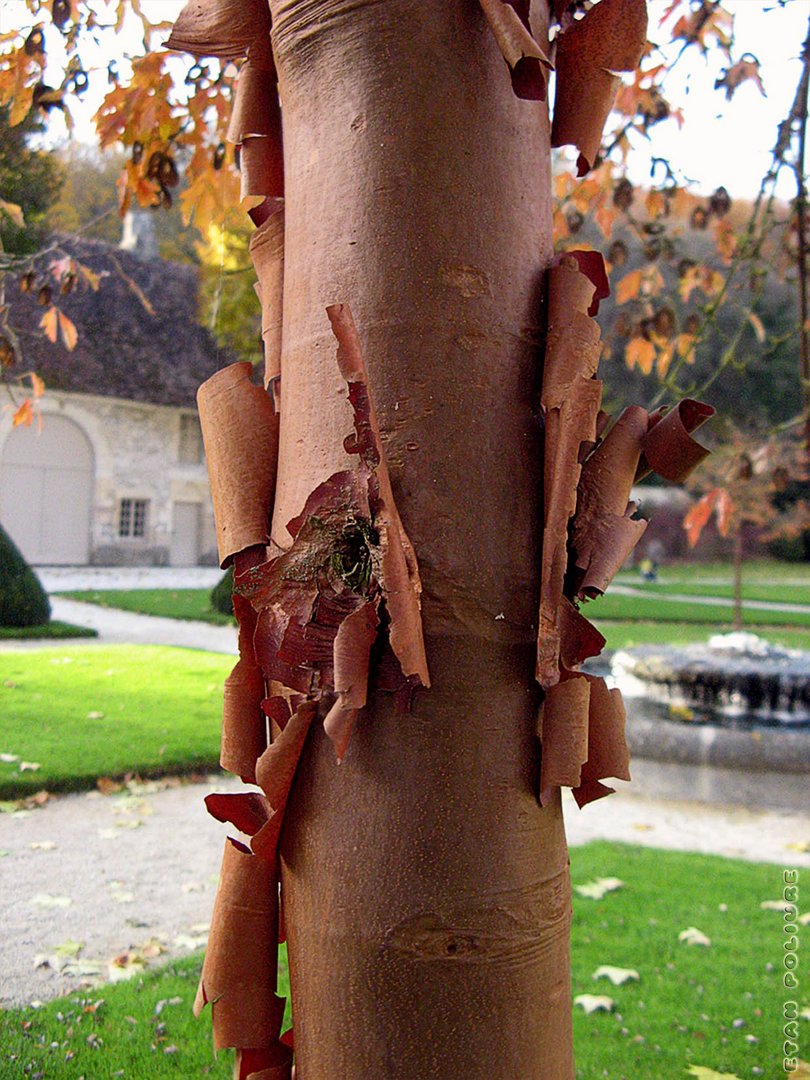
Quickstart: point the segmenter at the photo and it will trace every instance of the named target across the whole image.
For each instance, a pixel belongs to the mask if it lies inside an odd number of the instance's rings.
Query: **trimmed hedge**
[[[212,589],[210,594],[212,607],[217,611],[227,615],[233,615],[233,565],[229,566],[224,575],[217,585]]]
[[[5,530],[0,525],[0,627],[25,627],[46,624],[50,618],[50,605],[48,597],[39,580]]]

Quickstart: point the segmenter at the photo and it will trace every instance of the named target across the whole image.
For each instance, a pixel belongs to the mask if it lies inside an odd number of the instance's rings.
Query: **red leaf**
[[[702,497],[697,503],[692,506],[683,519],[683,526],[686,531],[690,548],[695,546],[703,529],[707,523],[718,499],[720,493],[719,489],[714,489]]]

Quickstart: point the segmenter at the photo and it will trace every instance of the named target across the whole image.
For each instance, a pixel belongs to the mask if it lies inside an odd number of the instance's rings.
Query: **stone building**
[[[140,255],[97,241],[69,239],[61,243],[53,257],[72,259],[92,272],[86,276],[76,264],[69,293],[59,291],[66,278],[50,276],[51,298],[75,325],[79,336],[74,351],[48,341],[38,326],[45,307],[38,303],[40,286],[47,280],[38,271],[32,290],[25,292],[6,282],[10,326],[16,327],[26,366],[44,379],[47,389],[41,403],[42,425],[13,428],[8,417],[0,421],[0,520],[30,562],[36,564],[118,564],[187,565],[216,562],[216,548],[207,475],[195,402],[196,387],[231,357],[219,356],[215,341],[196,321],[198,279],[194,268]],[[97,291],[92,286],[92,274],[101,277]]]

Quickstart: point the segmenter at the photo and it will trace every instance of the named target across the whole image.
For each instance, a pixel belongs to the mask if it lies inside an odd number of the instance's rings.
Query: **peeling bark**
[[[238,1080],[289,1080],[291,1034],[280,1036],[274,942],[286,933],[289,949],[298,1080],[436,1078],[563,1080],[574,1076],[568,954],[570,892],[559,788],[570,785],[580,806],[610,792],[605,777],[629,778],[622,698],[578,666],[605,643],[578,608],[581,600],[602,592],[641,530],[627,501],[633,480],[649,468],[680,475],[704,453],[690,436],[712,410],[688,401],[665,415],[630,410],[604,436],[596,313],[609,288],[601,256],[587,251],[551,258],[546,3],[516,0],[269,0],[270,25],[264,0],[191,0],[169,44],[224,57],[244,56],[229,137],[242,149],[243,204],[258,227],[251,244],[261,302],[267,396],[236,366],[210,379],[199,395],[223,566],[233,560],[241,656],[226,686],[222,762],[262,790],[207,799],[212,815],[235,826],[250,842],[229,840],[197,1006],[213,1001],[215,1044],[236,1046]],[[579,23],[562,14],[554,140],[579,146],[581,171],[593,164],[620,70],[637,62],[646,26],[643,0],[603,0]]]

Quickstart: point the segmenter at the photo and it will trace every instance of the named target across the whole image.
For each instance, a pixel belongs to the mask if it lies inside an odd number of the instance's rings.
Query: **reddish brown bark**
[[[538,597],[542,468],[538,415],[542,273],[550,258],[549,137],[544,104],[519,99],[479,5],[465,0],[389,0],[385,2],[272,2],[273,40],[283,109],[286,199],[280,448],[273,540],[289,548],[287,525],[318,486],[353,463],[343,444],[353,422],[325,308],[334,302],[351,304],[375,402],[396,505],[419,559],[423,588],[422,615],[433,688],[416,693],[411,713],[397,714],[391,697],[374,692],[360,714],[342,765],[320,723],[310,730],[286,812],[281,841],[283,903],[290,953],[299,1078],[548,1077],[572,1076],[568,963],[569,884],[558,792],[543,809],[537,802],[536,686],[533,677]]]

